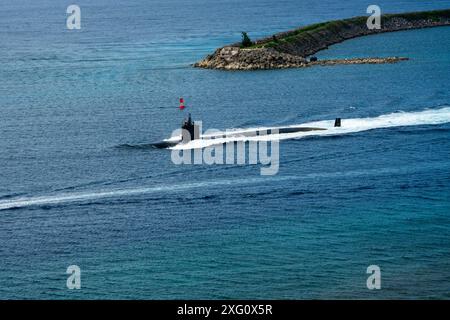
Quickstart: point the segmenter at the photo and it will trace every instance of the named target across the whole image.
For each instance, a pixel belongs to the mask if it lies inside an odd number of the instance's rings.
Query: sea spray
[[[170,149],[188,149],[205,148],[217,144],[225,144],[229,142],[252,141],[266,141],[275,140],[298,139],[313,136],[323,136],[340,135],[384,128],[409,126],[428,125],[436,125],[450,122],[450,107],[446,106],[438,109],[427,109],[422,111],[408,112],[398,112],[382,115],[375,117],[342,119],[342,127],[334,127],[334,120],[328,120],[318,121],[288,126],[291,128],[314,127],[327,129],[325,130],[303,131],[298,132],[263,135],[249,135],[250,132],[281,129],[278,127],[262,127],[241,129],[229,130],[220,132],[220,136],[216,133],[219,137],[212,139],[209,134],[202,135],[202,139],[194,140],[185,144],[178,144]],[[167,140],[180,139],[177,137],[173,137]]]

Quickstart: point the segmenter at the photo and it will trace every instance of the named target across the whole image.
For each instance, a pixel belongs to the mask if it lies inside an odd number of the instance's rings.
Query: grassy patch
[[[250,46],[249,48],[265,48],[276,47],[283,44],[299,41],[305,37],[311,36],[322,31],[327,32],[339,33],[341,31],[352,26],[365,26],[367,20],[367,16],[362,16],[348,19],[338,20],[313,24],[288,32],[281,37],[277,35],[272,37],[271,39],[261,43]],[[383,20],[394,18],[394,17],[403,18],[409,21],[418,20],[422,19],[427,20],[438,21],[442,18],[450,18],[450,9],[441,10],[417,12],[397,14],[388,14],[382,15]]]

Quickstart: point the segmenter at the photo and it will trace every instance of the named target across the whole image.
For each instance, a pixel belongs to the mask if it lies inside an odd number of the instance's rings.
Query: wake
[[[398,112],[371,118],[342,119],[342,127],[334,127],[334,120],[329,120],[306,123],[292,126],[293,128],[304,127],[319,127],[327,130],[289,133],[284,134],[250,137],[252,136],[237,136],[205,140],[195,140],[180,146],[184,148],[203,148],[213,144],[224,143],[241,139],[245,141],[255,139],[263,140],[280,139],[299,139],[310,136],[326,136],[347,134],[381,128],[421,125],[436,125],[450,122],[450,107],[416,112]],[[0,200],[0,210],[6,210],[27,207],[89,202],[93,200],[125,197],[148,194],[163,192],[168,193],[200,188],[229,185],[243,185],[261,183],[266,183],[268,177],[251,178],[198,182],[196,183],[178,184],[115,190],[102,190],[74,193],[62,193],[44,196],[19,197]],[[372,172],[367,171],[361,172],[357,171],[344,173],[340,172],[334,173],[318,173],[300,176],[284,176],[270,177],[271,181],[293,180],[326,176],[358,175],[377,174],[387,173],[387,171],[398,172],[398,168],[390,169],[386,168],[382,170],[378,169]],[[249,132],[257,130],[273,129],[263,127],[235,130],[232,134]]]
[[[206,132],[202,135],[202,139],[191,141],[185,144],[177,144],[169,149],[190,149],[203,148],[219,144],[223,144],[231,142],[254,141],[264,141],[294,139],[299,139],[312,136],[331,136],[349,134],[376,129],[396,127],[426,125],[436,125],[450,122],[450,107],[445,107],[438,109],[430,109],[414,112],[398,112],[377,116],[379,117],[342,119],[342,127],[334,127],[334,120],[326,120],[306,123],[282,127],[259,127],[243,129],[237,129],[211,133]],[[327,130],[320,130],[286,133],[252,136],[247,134],[252,132],[264,130],[268,131],[285,128],[302,128],[305,127],[314,127],[326,129]],[[173,137],[165,141],[174,141],[180,137]]]
[[[381,176],[386,175],[391,176],[397,174],[414,174],[414,169],[406,167],[388,167],[383,168],[342,171],[320,172],[299,175],[261,177],[225,179],[211,181],[209,180],[192,183],[183,183],[163,185],[159,186],[109,190],[94,190],[82,192],[64,193],[42,196],[19,197],[5,200],[0,200],[0,211],[30,207],[54,206],[61,205],[83,203],[89,203],[95,200],[105,199],[124,198],[142,195],[162,193],[169,196],[176,193],[207,188],[230,186],[236,187],[277,182],[300,181],[311,179],[315,181],[319,179],[330,179],[346,177],[357,177],[362,180],[366,177],[371,176]],[[442,169],[442,163],[437,163],[434,165],[430,165],[429,169]]]
[[[78,203],[89,202],[93,200],[115,198],[125,197],[163,192],[164,193],[176,192],[194,189],[209,187],[240,184],[249,184],[260,183],[264,181],[264,178],[256,177],[258,178],[246,179],[240,179],[198,182],[196,183],[178,184],[128,189],[97,191],[73,193],[61,193],[53,195],[44,196],[26,197],[4,200],[0,200],[0,211],[3,210],[14,209],[33,206],[42,206],[63,204],[70,203]],[[278,177],[278,180],[287,180],[292,179],[292,177]]]

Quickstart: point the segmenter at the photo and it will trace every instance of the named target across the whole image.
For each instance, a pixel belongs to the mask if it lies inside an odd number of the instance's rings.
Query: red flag
[[[184,99],[182,98],[179,99],[180,102],[179,109],[182,110],[185,108],[184,101]]]

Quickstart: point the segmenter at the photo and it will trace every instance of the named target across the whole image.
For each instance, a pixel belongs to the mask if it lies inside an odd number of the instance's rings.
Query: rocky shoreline
[[[324,60],[309,62],[306,66],[320,65],[323,66],[342,65],[342,64],[346,65],[357,64],[381,64],[396,63],[402,61],[406,61],[410,58],[402,57],[375,57],[371,58],[362,58],[340,59]]]
[[[368,29],[366,25],[367,17],[360,17],[323,23],[277,34],[257,41],[250,48],[242,48],[239,43],[219,48],[211,55],[193,65],[194,67],[210,69],[227,70],[260,70],[275,69],[298,68],[319,65],[354,64],[367,64],[394,63],[408,59],[399,57],[343,59],[316,61],[310,62],[307,57],[327,48],[331,45],[350,39],[373,34],[450,25],[450,10],[435,11],[388,15],[382,15],[382,29]]]

